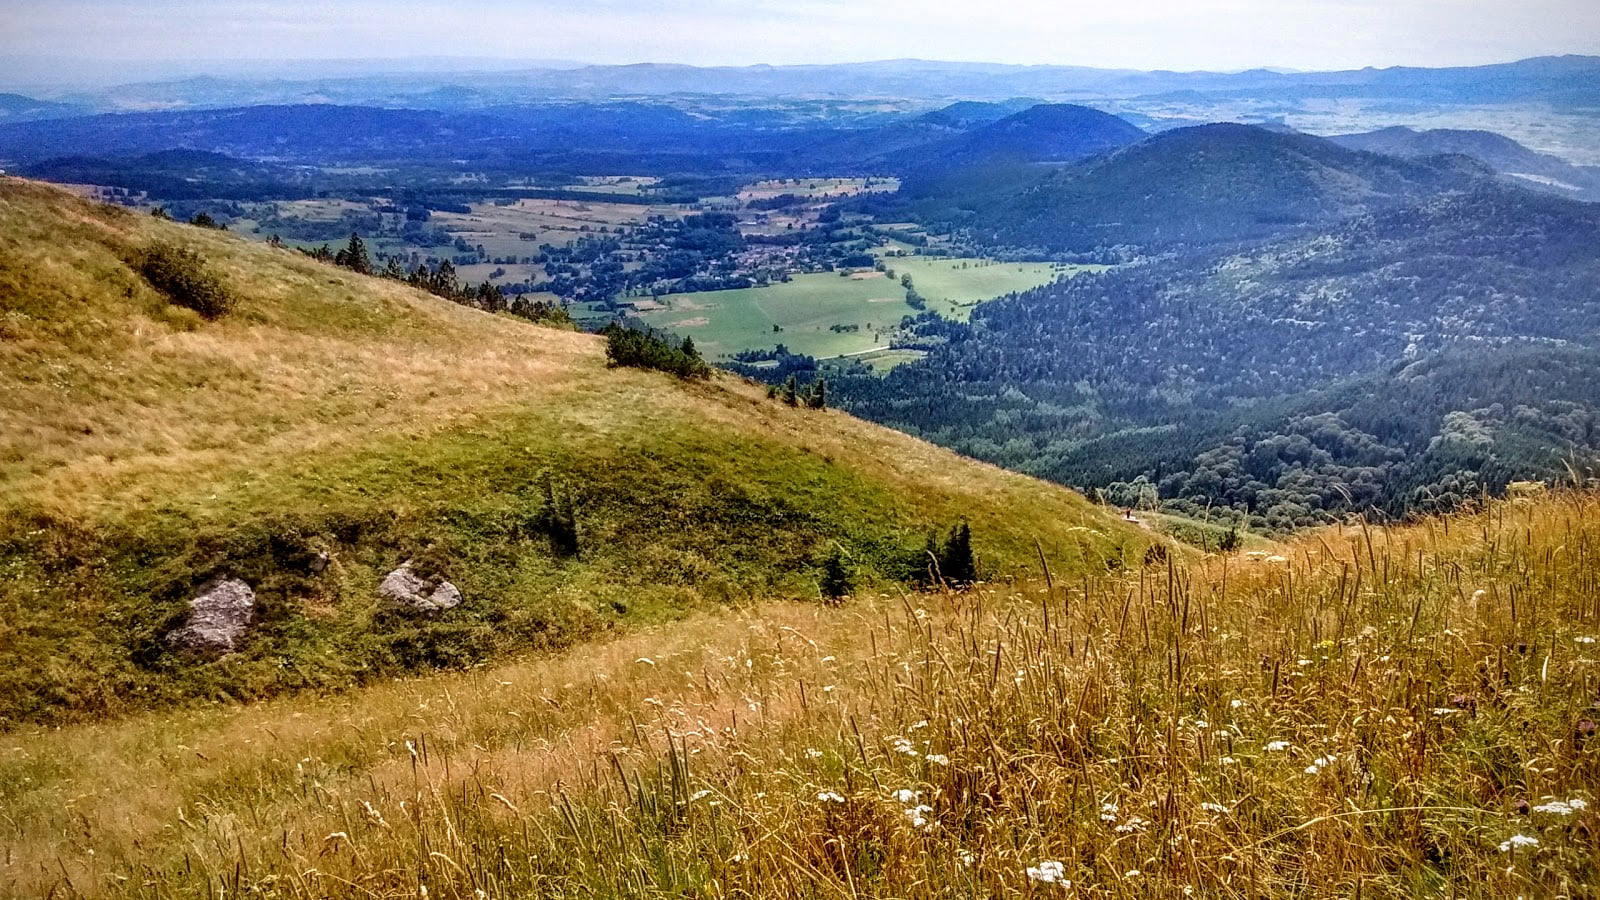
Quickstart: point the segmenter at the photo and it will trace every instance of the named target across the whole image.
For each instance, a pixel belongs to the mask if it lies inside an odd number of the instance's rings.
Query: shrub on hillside
[[[211,270],[202,256],[193,250],[158,242],[142,251],[136,261],[136,267],[149,284],[175,304],[191,309],[208,319],[218,318],[232,310],[237,300],[216,273]]]
[[[662,370],[685,378],[696,377],[705,378],[710,376],[710,368],[697,351],[691,339],[685,338],[680,342],[652,331],[629,328],[613,323],[603,331],[607,339],[607,359],[611,366],[624,366]]]

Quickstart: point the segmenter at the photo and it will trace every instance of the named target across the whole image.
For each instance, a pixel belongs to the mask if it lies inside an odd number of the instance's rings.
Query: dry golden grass
[[[1394,529],[1354,528],[1309,535],[1272,556],[1258,552],[1126,573],[989,586],[963,594],[863,597],[841,609],[771,603],[578,650],[565,657],[377,687],[344,697],[165,715],[10,738],[0,746],[5,885],[17,894],[338,897],[702,896],[706,897],[1591,896],[1596,883],[1600,792],[1596,691],[1600,678],[1600,496],[1569,494],[1497,504],[1479,513]]]
[[[142,470],[212,469],[220,458],[249,467],[279,456],[288,448],[308,449],[377,432],[423,433],[448,427],[462,416],[520,403],[594,374],[603,366],[593,338],[491,317],[433,299],[401,285],[361,277],[240,239],[63,199],[50,189],[9,178],[0,182],[0,251],[8,259],[0,278],[10,283],[0,358],[0,500],[43,498],[67,506],[99,488],[122,490]],[[175,236],[205,252],[244,302],[238,313],[214,325],[168,305],[126,268],[124,256],[153,239]]]

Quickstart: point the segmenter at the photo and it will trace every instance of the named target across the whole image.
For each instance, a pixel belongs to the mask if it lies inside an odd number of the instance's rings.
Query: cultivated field
[[[892,192],[899,189],[899,179],[891,177],[870,178],[800,178],[774,179],[755,182],[744,187],[737,196],[741,202],[791,195],[805,199],[817,199],[846,197],[871,192]]]
[[[784,343],[791,351],[824,358],[860,353],[883,347],[902,318],[917,312],[905,303],[906,292],[898,278],[908,274],[930,310],[964,321],[978,302],[1044,284],[1059,276],[1072,274],[1086,267],[926,257],[897,257],[884,260],[896,276],[893,280],[876,271],[847,276],[829,273],[799,275],[791,281],[761,288],[673,295],[661,299],[671,308],[643,314],[647,322],[678,334],[692,336],[705,353],[714,357]],[[833,331],[835,326],[858,326],[856,331]]]
[[[431,222],[474,246],[483,245],[490,257],[536,255],[540,244],[565,245],[606,228],[610,230],[642,222],[653,215],[678,216],[678,207],[637,203],[613,203],[539,199],[520,199],[505,205],[486,203],[472,204],[470,214],[439,212],[434,214]]]
[[[857,598],[842,608],[772,602],[586,648],[565,657],[375,687],[353,695],[155,716],[9,737],[0,756],[4,851],[0,885],[20,893],[100,896],[477,897],[554,896],[944,897],[1591,896],[1600,845],[1600,746],[1594,696],[1600,661],[1600,497],[1568,494],[1395,529],[1357,527],[1321,532],[1276,550],[980,588],[966,593]]]
[[[434,212],[426,226],[430,231],[441,229],[452,239],[461,239],[474,249],[482,246],[488,259],[537,256],[540,245],[566,246],[582,238],[641,223],[653,216],[677,217],[683,213],[677,206],[639,202],[596,202],[526,198],[498,203],[473,203],[469,213]],[[273,208],[280,218],[331,224],[351,221],[351,217],[374,216],[374,205],[341,200],[307,200],[258,205],[261,218],[236,220],[234,231],[262,241],[280,230],[262,223]],[[396,213],[382,216],[385,234],[373,236],[368,229],[362,229],[375,253],[451,257],[459,252],[452,242],[437,246],[420,246],[399,238],[403,218]],[[529,277],[542,277],[542,269],[521,262],[504,264],[487,263],[462,269],[461,276],[470,281],[490,280],[487,276],[503,268],[504,272],[491,280],[500,283],[519,283]],[[645,182],[598,178],[594,184],[573,185],[573,189],[626,196],[638,193]],[[291,245],[310,248],[323,244],[339,245],[343,240],[342,231],[339,239],[297,240],[291,234],[286,240]]]

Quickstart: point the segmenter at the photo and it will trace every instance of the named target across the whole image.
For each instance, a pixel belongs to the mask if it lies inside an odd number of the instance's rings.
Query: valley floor
[[[564,656],[369,687],[343,696],[145,714],[115,723],[11,734],[0,740],[0,894],[72,896],[446,897],[577,896],[1577,896],[1600,879],[1600,746],[1595,698],[1600,679],[1600,496],[1575,494],[1498,503],[1483,512],[1393,529],[1351,528],[1313,533],[1284,548],[1073,579],[988,585],[966,593],[863,597],[835,609],[802,602],[758,605],[577,649]]]

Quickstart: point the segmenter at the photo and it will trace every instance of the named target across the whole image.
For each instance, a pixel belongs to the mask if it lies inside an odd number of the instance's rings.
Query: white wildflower
[[[1144,830],[1148,823],[1141,817],[1135,816],[1129,819],[1126,823],[1116,826],[1114,831],[1121,834],[1126,834],[1135,833]]]
[[[900,737],[896,737],[892,739],[892,746],[895,752],[914,757],[920,755],[912,743],[908,738]]]
[[[914,828],[928,828],[929,822],[925,816],[933,811],[931,806],[925,805],[919,805],[904,810],[905,814]]]
[[[1531,808],[1531,812],[1535,813],[1562,816],[1568,816],[1587,807],[1587,802],[1580,798],[1574,798],[1566,801],[1554,800],[1542,803]]]
[[[689,801],[694,802],[703,799],[711,794],[711,791],[707,789],[703,789],[690,796]]]
[[[824,755],[823,751],[815,748],[805,748],[804,755],[808,758],[815,759],[823,757]]]
[[[1202,810],[1216,814],[1227,814],[1228,808],[1224,805],[1212,802],[1203,802],[1199,805]]]
[[[817,799],[822,802],[841,803],[845,803],[845,798],[837,792],[831,791],[822,791],[817,794]]]
[[[1234,709],[1239,709],[1245,705],[1245,700],[1235,698],[1230,703],[1230,707]]]
[[[1225,765],[1233,765],[1237,763],[1237,761],[1234,757],[1228,756],[1224,756],[1219,759],[1220,764]]]
[[[1130,869],[1124,873],[1124,879],[1130,879],[1137,878],[1142,876],[1142,872],[1137,869]]]
[[[1290,742],[1281,740],[1274,740],[1265,745],[1265,750],[1269,752],[1282,752],[1288,750],[1291,746]]]
[[[1535,837],[1527,835],[1517,834],[1500,844],[1498,848],[1500,852],[1509,852],[1514,849],[1524,847],[1531,847],[1539,845],[1539,840]]]
[[[1592,636],[1581,636],[1574,638],[1575,642],[1580,644],[1591,645],[1596,643],[1596,638]]]
[[[1047,860],[1041,862],[1036,866],[1028,867],[1025,872],[1029,880],[1044,883],[1070,885],[1065,879],[1065,867],[1060,861]]]
[[[909,806],[916,803],[921,797],[921,792],[909,789],[900,789],[893,792],[894,799],[903,805]]]
[[[947,755],[941,754],[929,754],[924,757],[928,762],[942,766],[947,766],[951,763]]]

